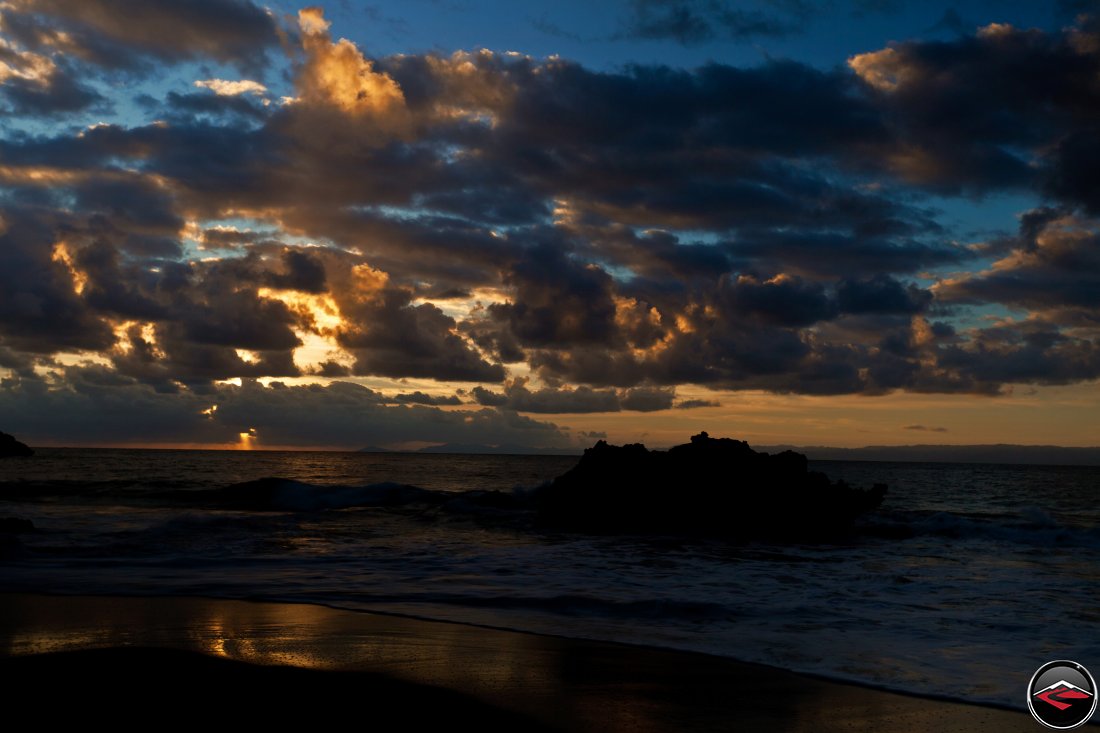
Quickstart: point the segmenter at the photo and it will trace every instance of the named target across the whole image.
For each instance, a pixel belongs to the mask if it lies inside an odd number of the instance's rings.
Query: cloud
[[[327,288],[325,266],[318,258],[306,251],[286,248],[281,255],[284,272],[268,272],[265,277],[266,284],[271,288],[291,290],[307,293],[324,293]]]
[[[892,313],[911,314],[918,313],[926,309],[933,299],[932,293],[912,285],[904,286],[896,280],[887,275],[880,274],[866,280],[842,280],[837,289],[838,307],[846,313]]]
[[[218,79],[209,79],[207,80],[195,80],[194,87],[208,89],[220,96],[238,96],[244,94],[263,95],[268,91],[265,85],[252,80],[241,80],[233,81]]]
[[[433,304],[413,305],[411,293],[405,290],[386,288],[371,298],[341,303],[341,311],[347,320],[337,336],[339,343],[356,356],[353,374],[427,378],[456,381],[500,382],[506,374],[502,366],[485,360],[456,331],[457,322]]]
[[[168,93],[162,103],[150,97],[143,97],[140,101],[146,106],[162,113],[166,120],[179,121],[185,124],[200,117],[218,118],[235,116],[248,121],[261,121],[270,114],[263,104],[257,102],[253,95],[237,96],[214,95],[203,92],[183,94],[174,91]]]
[[[637,387],[627,390],[621,394],[620,401],[623,410],[645,412],[651,412],[672,408],[676,390],[665,388],[655,388]]]
[[[49,353],[67,349],[105,350],[113,345],[115,338],[109,325],[102,317],[84,305],[80,291],[80,279],[74,275],[71,257],[63,246],[59,246],[45,216],[36,215],[26,208],[5,208],[0,211],[4,226],[0,234],[0,249],[3,253],[4,266],[0,268],[0,332],[7,347],[34,354]]]
[[[429,395],[420,391],[410,393],[403,393],[395,395],[392,399],[395,403],[400,404],[443,405],[458,405],[463,404],[462,400],[456,395]]]
[[[800,277],[781,274],[763,281],[749,275],[742,275],[733,282],[727,284],[721,295],[725,307],[740,316],[760,319],[764,322],[784,326],[805,326],[834,317],[836,309],[821,284],[802,281]]]
[[[249,0],[147,0],[136,6],[123,0],[10,0],[3,15],[4,31],[31,49],[54,49],[89,63],[110,68],[134,68],[146,58],[169,61],[209,58],[258,69],[267,50],[279,44],[275,17]]]
[[[886,151],[884,161],[893,172],[909,182],[951,192],[1003,190],[1043,187],[1060,198],[1088,204],[1089,194],[1074,166],[1088,166],[1088,130],[1097,92],[1093,83],[1100,61],[1094,24],[1086,20],[1083,24],[1052,34],[1000,24],[987,25],[975,34],[948,42],[909,41],[849,58],[849,65],[886,113],[895,115],[899,141]]]
[[[610,343],[615,333],[615,306],[611,292],[612,280],[606,272],[597,266],[573,260],[558,247],[547,245],[528,250],[505,276],[505,282],[514,288],[514,299],[509,303],[489,306],[494,319],[507,322],[521,345],[593,343]]]
[[[694,409],[710,407],[720,407],[721,403],[715,400],[699,399],[691,399],[687,400],[682,400],[673,406],[677,409]]]
[[[547,387],[532,391],[527,385],[529,380],[521,378],[510,381],[505,386],[502,394],[477,386],[470,392],[477,403],[482,405],[503,407],[520,412],[552,414],[573,414],[628,411],[649,412],[671,408],[675,395],[674,389],[641,387],[622,390],[603,389],[599,390],[582,385],[575,388],[563,388]]]
[[[1048,209],[1032,210],[1021,218],[1020,231],[1013,249],[988,269],[945,282],[938,287],[937,295],[947,301],[994,302],[1031,309],[1037,312],[1078,309],[1100,316],[1100,224],[1097,220]]]
[[[481,405],[494,407],[507,405],[509,400],[508,395],[491,391],[479,385],[474,387],[471,391],[471,393],[477,403]]]
[[[378,134],[403,134],[411,122],[401,87],[387,74],[377,70],[355,45],[346,39],[333,42],[328,32],[330,24],[324,17],[322,9],[314,7],[298,11],[305,60],[299,69],[296,82],[298,101],[306,105],[297,111],[303,119],[315,124],[335,124],[329,118],[334,115],[351,118],[361,125],[368,126]]]
[[[445,411],[433,406],[386,405],[381,394],[351,383],[294,387],[275,383],[266,388],[250,381],[239,387],[224,385],[200,392],[185,390],[170,395],[121,378],[100,367],[71,368],[63,383],[52,384],[16,379],[0,381],[0,419],[6,425],[19,425],[20,433],[33,442],[67,443],[136,444],[176,442],[238,445],[240,433],[255,429],[255,445],[310,445],[354,449],[371,444],[396,444],[409,441],[505,443],[518,441],[536,447],[565,447],[573,444],[570,435],[553,424],[493,409]]]
[[[55,60],[49,56],[22,49],[0,36],[0,98],[7,102],[7,113],[14,115],[27,115],[50,116],[82,110],[95,104],[106,102],[101,95],[77,79],[69,65]],[[5,30],[4,16],[0,14],[0,30]]]
[[[942,427],[926,426],[918,424],[914,425],[903,426],[903,430],[918,431],[936,432],[943,433],[948,432],[947,428]]]

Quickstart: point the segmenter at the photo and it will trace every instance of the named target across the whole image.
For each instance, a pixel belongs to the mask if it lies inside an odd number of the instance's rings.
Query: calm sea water
[[[1022,691],[1035,668],[1048,659],[1069,658],[1100,669],[1100,468],[818,461],[813,468],[858,485],[886,482],[891,488],[882,510],[867,519],[864,536],[841,545],[742,544],[671,537],[595,537],[538,530],[526,512],[468,502],[468,491],[527,491],[573,466],[572,457],[43,449],[33,460],[0,461],[0,515],[31,519],[38,529],[0,556],[0,590],[69,593],[184,594],[304,601],[558,634],[691,649],[903,690],[1023,707]],[[226,509],[210,498],[228,484],[276,475],[302,482],[251,508]],[[409,483],[434,493],[395,494],[377,484]],[[318,503],[325,511],[297,510]]]

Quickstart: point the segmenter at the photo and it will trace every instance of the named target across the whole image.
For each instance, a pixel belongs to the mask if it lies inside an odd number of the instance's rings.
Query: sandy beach
[[[68,690],[52,717],[73,720],[114,719],[167,712],[197,721],[232,710],[258,721],[322,721],[339,712],[378,722],[426,724],[467,720],[490,730],[510,728],[580,731],[968,731],[1035,731],[1036,725],[1026,713],[928,699],[827,681],[774,668],[705,655],[521,633],[305,605],[191,598],[54,596],[7,594],[0,596],[0,640],[11,699],[43,689]]]

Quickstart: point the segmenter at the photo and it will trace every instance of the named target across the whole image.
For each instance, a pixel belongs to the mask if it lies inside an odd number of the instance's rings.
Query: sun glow
[[[291,290],[278,290],[264,287],[257,290],[258,297],[277,300],[283,303],[299,317],[305,326],[320,334],[332,334],[343,322],[339,307],[330,294],[309,294]]]
[[[237,445],[237,450],[250,450],[254,449],[258,436],[255,428],[249,428],[248,432],[243,432],[239,433],[239,441]]]

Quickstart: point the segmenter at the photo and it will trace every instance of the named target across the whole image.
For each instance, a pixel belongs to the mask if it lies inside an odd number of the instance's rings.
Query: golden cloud
[[[376,71],[372,62],[367,59],[354,43],[344,38],[334,43],[328,31],[330,24],[324,18],[321,8],[307,8],[298,13],[305,59],[297,79],[298,102],[312,106],[337,110],[362,122],[369,122],[381,133],[402,134],[408,131],[410,119],[403,92],[395,80],[385,73]]]
[[[848,59],[848,65],[862,80],[877,90],[887,92],[895,91],[913,77],[915,70],[907,66],[902,56],[893,48],[887,48],[877,51],[854,55]]]
[[[195,80],[194,87],[209,89],[219,96],[236,96],[248,93],[261,95],[267,92],[266,86],[253,80],[241,80],[233,81],[218,79],[209,79],[207,80]]]

